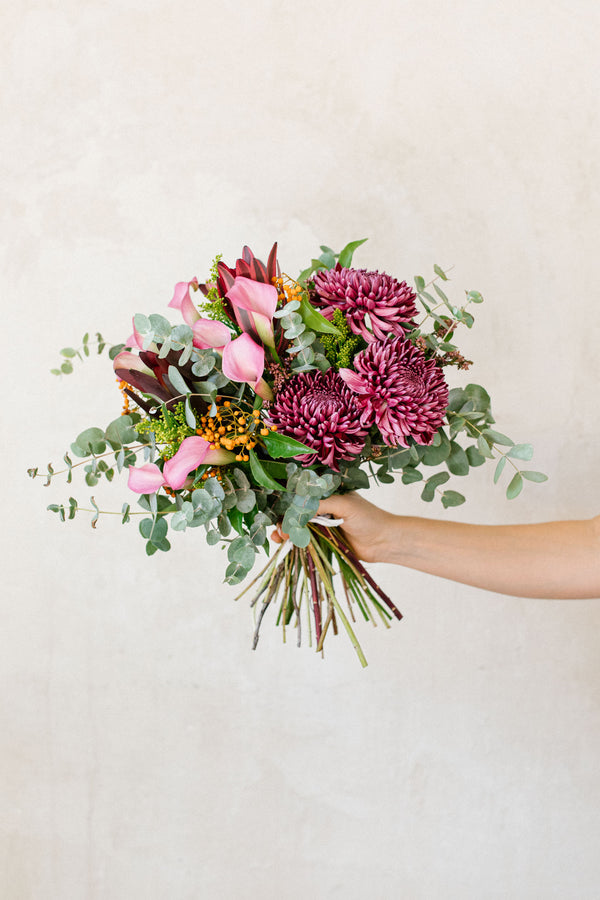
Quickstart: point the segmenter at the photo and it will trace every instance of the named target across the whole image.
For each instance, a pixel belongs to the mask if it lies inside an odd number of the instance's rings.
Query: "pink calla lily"
[[[223,374],[231,381],[249,383],[255,392],[265,400],[273,400],[273,395],[268,385],[262,377],[264,369],[265,352],[263,347],[257,344],[248,334],[244,333],[226,345],[223,350],[222,363]]]
[[[190,288],[198,289],[198,281],[195,277],[191,282],[180,282],[175,285],[174,294],[172,299],[168,305],[171,308],[175,308],[181,311],[184,320],[191,328],[200,317],[197,309],[190,296]]]
[[[193,340],[193,345],[200,349],[215,349],[221,352],[225,346],[231,341],[231,333],[228,327],[224,323],[217,320],[199,317],[192,327],[194,335]]]
[[[182,488],[191,472],[203,464],[214,465],[222,465],[235,461],[235,455],[229,451],[219,448],[212,450],[210,443],[198,436],[191,435],[183,440],[176,454],[170,459],[165,462],[163,471],[154,463],[148,463],[140,467],[129,467],[128,485],[129,489],[136,493],[144,494],[156,492],[159,488],[165,485],[174,490],[178,490]]]
[[[155,373],[143,362],[137,354],[125,350],[116,355],[113,361],[113,367],[116,373],[120,370],[128,370],[145,374],[151,376]]]
[[[237,276],[232,287],[228,290],[226,296],[233,308],[238,324],[243,331],[260,340],[265,346],[274,347],[273,316],[276,309],[278,297],[277,289],[273,285],[260,282],[241,276]]]

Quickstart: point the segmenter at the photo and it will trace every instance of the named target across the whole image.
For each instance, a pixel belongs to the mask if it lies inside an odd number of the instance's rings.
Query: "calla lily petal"
[[[143,349],[143,339],[141,335],[135,326],[135,318],[134,316],[132,321],[133,329],[132,333],[126,342],[126,346],[134,348]]]
[[[190,296],[190,287],[198,287],[198,282],[195,277],[191,282],[180,282],[175,285],[174,294],[172,299],[168,305],[171,308],[175,308],[180,310],[187,325],[192,326],[200,317],[200,316]]]
[[[148,375],[153,375],[152,370],[142,362],[138,355],[128,351],[121,351],[115,358],[113,361],[113,367],[116,373],[120,369],[141,372]]]
[[[222,365],[223,374],[231,381],[240,382],[249,382],[254,389],[261,379],[264,369],[265,352],[263,347],[256,344],[249,335],[244,333],[226,345],[223,350]]]
[[[156,492],[165,482],[163,474],[157,465],[153,463],[148,463],[139,467],[129,467],[128,484],[129,489],[136,493],[143,494],[148,494]]]
[[[242,330],[258,338],[267,346],[274,347],[274,340],[272,319],[277,305],[278,296],[277,289],[272,285],[255,281],[247,277],[237,276],[232,287],[227,292],[226,296],[233,307],[239,325]]]
[[[165,462],[163,473],[165,482],[174,490],[180,489],[184,484],[189,474],[204,462],[211,444],[199,436],[190,436],[183,440],[176,454],[170,459]]]
[[[249,311],[260,314],[271,320],[276,309],[278,297],[277,289],[272,285],[256,281],[246,277],[235,277],[234,285],[228,291],[226,295],[233,305]]]
[[[228,327],[222,322],[206,318],[199,318],[192,326],[194,335],[193,340],[193,345],[200,349],[216,349],[221,351],[225,345],[231,341],[231,333]]]

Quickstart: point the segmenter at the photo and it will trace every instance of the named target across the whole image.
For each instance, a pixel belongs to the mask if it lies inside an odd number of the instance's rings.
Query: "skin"
[[[553,599],[575,599],[600,598],[600,515],[588,520],[547,522],[528,525],[475,525],[397,515],[383,511],[357,494],[330,497],[321,502],[318,513],[344,519],[343,533],[359,557],[365,561],[394,563],[476,587],[513,596]]]

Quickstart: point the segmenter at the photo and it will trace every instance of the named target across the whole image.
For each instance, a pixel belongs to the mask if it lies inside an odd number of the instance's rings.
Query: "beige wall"
[[[470,501],[451,515],[465,521],[502,522],[586,516],[598,513],[598,269],[600,128],[598,102],[600,11],[595,0],[506,2],[320,2],[116,0],[94,3],[23,0],[2,12],[2,160],[4,400],[2,420],[4,520],[0,730],[1,737],[0,896],[9,900],[196,900],[350,898],[421,900],[593,900],[600,893],[599,604],[508,599],[385,566],[374,568],[406,615],[390,633],[360,628],[370,667],[362,672],[346,640],[331,641],[326,661],[287,645],[269,624],[254,655],[250,650],[252,612],[221,584],[224,560],[194,532],[177,539],[172,553],[148,561],[136,532],[106,518],[93,533],[85,516],[64,526],[44,511],[46,503],[90,494],[82,485],[43,487],[23,477],[27,465],[59,462],[71,439],[88,424],[106,424],[120,409],[109,364],[98,358],[61,383],[48,374],[60,348],[94,327],[118,342],[135,311],[163,311],[175,281],[204,275],[215,251],[231,259],[245,241],[263,255],[277,238],[285,267],[294,274],[322,242],[339,247],[348,239],[370,236],[357,261],[408,278],[435,263],[454,265],[455,289],[478,288],[487,298],[463,346],[477,364],[468,377],[489,387],[501,429],[536,446],[536,464],[552,477],[509,504],[480,469],[466,486]],[[443,517],[450,513],[420,503],[416,488],[397,486],[371,493],[385,507]],[[96,493],[119,509],[125,487]]]

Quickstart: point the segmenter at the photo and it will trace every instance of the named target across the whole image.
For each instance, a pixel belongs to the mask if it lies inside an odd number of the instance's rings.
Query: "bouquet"
[[[474,325],[473,307],[484,300],[478,291],[468,290],[460,303],[446,294],[447,272],[436,265],[430,282],[417,275],[412,286],[384,272],[352,268],[353,253],[364,241],[358,239],[338,253],[326,246],[295,279],[281,272],[275,243],[265,264],[246,246],[233,267],[216,258],[207,281],[178,282],[169,306],[182,318],[175,326],[162,314],[134,315],[132,335],[123,343],[109,346],[99,332],[93,342],[86,333],[79,348],[63,348],[57,375],[72,373],[75,361],[108,348],[123,400],[122,412],[106,428],[90,427],[79,434],[64,457],[67,482],[71,482],[73,469],[83,466],[88,487],[124,471],[139,508],[126,501],[119,514],[124,524],[137,517],[148,555],[170,550],[169,534],[203,526],[207,543],[227,547],[226,583],[234,586],[246,579],[263,550],[268,559],[242,593],[254,588],[255,648],[266,609],[274,608],[285,639],[290,631],[322,652],[327,635],[345,629],[363,665],[367,664],[353,627],[358,617],[387,626],[402,614],[363,566],[335,523],[317,516],[320,500],[336,492],[355,491],[376,483],[418,484],[425,503],[438,497],[445,508],[463,504],[465,497],[446,483],[489,460],[495,460],[495,482],[509,469],[507,497],[516,498],[526,481],[541,482],[547,476],[523,467],[533,450],[494,429],[489,394],[477,384],[450,388],[445,374],[453,368],[465,371],[471,365],[454,342],[457,329]],[[83,509],[73,496],[67,502],[47,507],[65,521]],[[267,528],[278,524],[289,539],[270,555]],[[31,477],[45,476],[47,486],[58,473],[50,463],[45,474],[30,468]],[[103,512],[91,497],[92,527]]]

